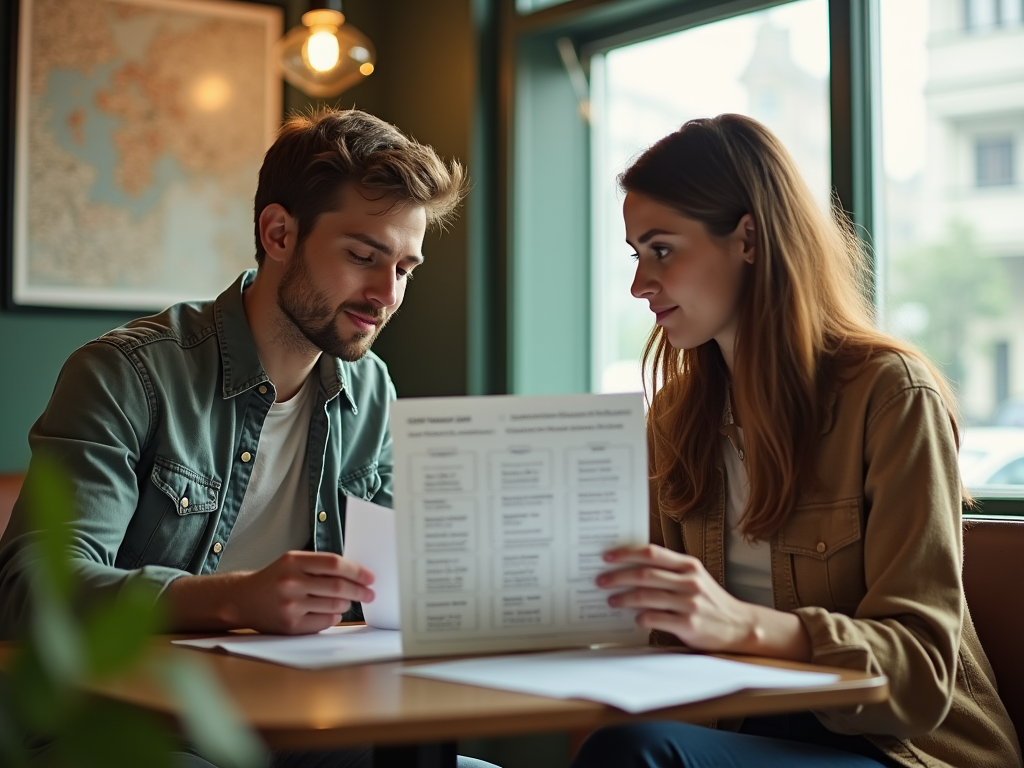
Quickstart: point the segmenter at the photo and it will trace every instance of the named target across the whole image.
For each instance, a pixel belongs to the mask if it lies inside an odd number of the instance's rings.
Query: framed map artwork
[[[272,5],[218,0],[19,0],[14,138],[13,241],[9,290],[13,306],[156,310],[180,300],[214,298],[244,269],[254,265],[252,202],[261,161],[281,122],[281,80],[272,58],[272,46],[282,34],[283,10]]]

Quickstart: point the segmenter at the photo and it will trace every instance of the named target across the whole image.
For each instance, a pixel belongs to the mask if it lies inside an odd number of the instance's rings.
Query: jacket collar
[[[254,268],[242,273],[214,302],[214,312],[222,363],[222,396],[226,399],[233,397],[269,380],[260,360],[252,334],[245,315],[242,296],[244,291],[252,282],[257,274]],[[353,413],[358,412],[351,390],[349,372],[345,363],[337,358],[322,354],[318,363],[321,384],[328,401],[343,392]]]

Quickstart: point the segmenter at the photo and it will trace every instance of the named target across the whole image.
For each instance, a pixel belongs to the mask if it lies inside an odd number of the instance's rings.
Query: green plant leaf
[[[141,710],[96,700],[81,709],[57,740],[52,751],[52,761],[54,765],[87,768],[172,768],[171,754],[176,746],[158,720]]]
[[[22,732],[15,714],[11,709],[10,704],[13,699],[11,680],[7,675],[0,673],[0,764],[8,768],[21,768],[27,764],[28,756],[22,741]]]
[[[196,659],[178,659],[162,663],[159,676],[177,700],[183,727],[190,741],[203,757],[224,768],[258,768],[267,764],[267,754],[256,734],[241,721],[232,702],[227,699],[214,681],[216,677],[206,664]]]
[[[158,590],[155,585],[140,579],[128,579],[115,602],[98,607],[85,621],[84,636],[90,676],[102,678],[128,668],[138,660],[146,646],[149,637],[161,629],[163,615],[157,603]]]
[[[60,596],[69,597],[73,587],[73,582],[68,555],[72,535],[70,524],[74,517],[74,493],[66,473],[55,460],[42,456],[34,459],[33,470],[28,476],[25,491],[29,513],[33,523],[32,527],[40,533],[35,539],[31,557],[39,565],[33,577]]]
[[[30,642],[41,663],[43,670],[59,685],[77,685],[82,678],[84,670],[83,645],[81,632],[72,615],[68,603],[47,589],[36,589],[33,594],[34,600],[31,611]]]

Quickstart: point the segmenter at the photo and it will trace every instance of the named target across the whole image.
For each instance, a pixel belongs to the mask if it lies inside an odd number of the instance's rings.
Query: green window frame
[[[479,290],[471,311],[471,390],[480,393],[549,394],[591,391],[591,312],[590,131],[558,47],[559,39],[568,39],[578,53],[626,44],[729,17],[785,4],[776,0],[570,0],[523,13],[514,0],[478,1],[490,10],[481,16],[482,109],[475,155],[484,162],[476,183],[493,183],[494,192],[477,208],[475,250],[470,281]],[[847,210],[871,253],[874,232],[882,220],[875,180],[881,179],[880,153],[873,150],[880,131],[876,98],[879,93],[878,0],[829,0],[831,167],[833,193]],[[986,497],[976,512],[1024,515],[1024,499]]]

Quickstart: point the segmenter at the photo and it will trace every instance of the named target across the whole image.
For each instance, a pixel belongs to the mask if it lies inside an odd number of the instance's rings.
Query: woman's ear
[[[756,251],[756,230],[752,214],[746,213],[741,217],[733,234],[742,249],[743,260],[748,263],[753,264],[755,259]]]

